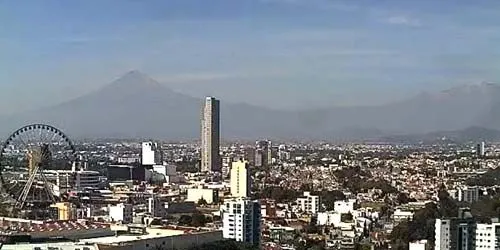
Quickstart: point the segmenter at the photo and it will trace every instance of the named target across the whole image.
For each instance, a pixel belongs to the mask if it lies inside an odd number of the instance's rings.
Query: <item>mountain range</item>
[[[500,128],[500,85],[492,83],[482,83],[474,85],[464,85],[436,93],[422,93],[405,100],[377,106],[334,107],[301,111],[284,111],[244,104],[227,103],[221,100],[221,133],[223,138],[231,139],[235,138],[248,139],[264,138],[281,139],[299,139],[354,140],[381,138],[391,135],[424,134],[439,131],[451,131],[478,127],[488,129]],[[27,123],[41,122],[51,124],[64,130],[72,137],[83,138],[136,138],[195,139],[199,137],[202,99],[178,93],[159,83],[141,72],[131,71],[115,81],[97,90],[70,101],[53,106],[19,114],[0,117],[0,134],[4,135]]]

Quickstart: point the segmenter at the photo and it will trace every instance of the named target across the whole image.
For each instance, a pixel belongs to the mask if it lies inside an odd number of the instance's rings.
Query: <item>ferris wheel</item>
[[[7,138],[2,147],[0,153],[0,178],[3,191],[15,201],[15,209],[22,210],[31,210],[45,207],[57,201],[56,189],[55,185],[48,180],[44,173],[44,170],[53,169],[69,169],[75,160],[75,149],[73,144],[63,132],[53,126],[42,124],[31,124],[23,127],[15,131]]]

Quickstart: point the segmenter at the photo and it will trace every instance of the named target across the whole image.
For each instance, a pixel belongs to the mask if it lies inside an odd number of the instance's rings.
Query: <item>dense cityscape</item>
[[[201,124],[201,143],[121,140],[73,142],[60,129],[44,124],[28,125],[14,132],[4,143],[1,157],[4,200],[1,211],[3,249],[289,249],[497,249],[499,244],[500,223],[497,218],[500,205],[498,197],[500,149],[494,144],[475,142],[459,144],[444,140],[431,144],[408,144],[366,143],[362,144],[296,143],[273,141],[265,139],[254,142],[220,142],[220,103],[213,97],[207,97],[203,105]]]
[[[0,250],[500,250],[500,9],[500,1],[394,0],[375,1],[351,0],[41,0],[30,1],[0,0]]]

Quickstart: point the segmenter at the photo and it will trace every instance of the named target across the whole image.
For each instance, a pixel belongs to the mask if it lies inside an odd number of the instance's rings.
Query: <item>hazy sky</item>
[[[129,70],[137,69],[181,92],[196,96],[215,95],[226,101],[251,103],[279,108],[301,108],[335,105],[376,104],[404,98],[424,90],[435,91],[458,85],[483,81],[500,81],[500,1],[418,0],[405,1],[261,0],[160,0],[156,1],[96,0],[75,1],[3,0],[0,4],[0,112],[16,111],[50,105],[82,95],[112,81]]]

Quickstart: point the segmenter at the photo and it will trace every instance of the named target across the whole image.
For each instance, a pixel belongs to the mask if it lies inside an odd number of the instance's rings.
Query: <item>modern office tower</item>
[[[249,169],[249,165],[247,161],[239,160],[241,161],[233,162],[231,167],[230,182],[231,193],[232,197],[242,197],[244,198],[249,196],[251,187],[250,173]]]
[[[258,167],[268,166],[272,164],[272,148],[271,141],[263,140],[259,141],[256,141],[255,154],[255,166]]]
[[[160,148],[156,142],[150,142],[143,142],[142,145],[142,154],[141,152],[142,158],[142,162],[141,160],[142,165],[149,165],[149,166],[162,164],[162,153]]]
[[[478,157],[481,158],[485,156],[485,142],[480,142],[482,143],[477,144],[476,148],[476,152]]]
[[[261,206],[259,202],[243,198],[236,198],[234,199],[230,199],[225,201],[224,205],[222,205],[221,210],[223,222],[223,238],[227,239],[231,239],[242,242],[258,245],[260,244],[261,226]]]
[[[206,97],[205,102],[202,109],[201,128],[201,172],[210,172],[215,171],[219,172],[221,169],[221,163],[219,154],[220,134],[220,127],[219,123],[220,115],[220,106],[219,101],[213,97]]]

